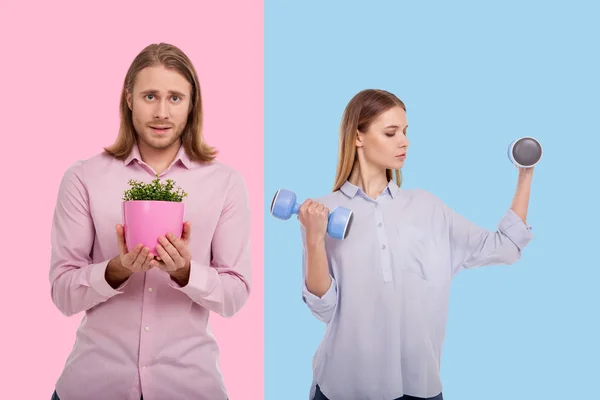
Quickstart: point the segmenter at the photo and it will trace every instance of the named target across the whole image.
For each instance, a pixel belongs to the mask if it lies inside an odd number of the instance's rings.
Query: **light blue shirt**
[[[343,241],[326,236],[326,249],[332,283],[328,291],[320,298],[308,292],[305,284],[306,262],[305,232],[302,228],[303,252],[303,299],[313,314],[327,324],[323,339],[313,358],[313,381],[309,399],[313,399],[316,383],[330,400],[391,400],[402,396],[433,397],[443,391],[440,376],[440,362],[446,326],[450,284],[452,279],[460,270],[488,265],[512,264],[519,260],[523,249],[533,237],[531,230],[511,209],[502,217],[495,232],[480,228],[455,212],[435,196],[422,189],[404,190],[391,181],[377,200],[370,199],[359,187],[346,182],[340,190],[315,200],[332,210],[339,205],[354,211],[354,220],[347,238]]]

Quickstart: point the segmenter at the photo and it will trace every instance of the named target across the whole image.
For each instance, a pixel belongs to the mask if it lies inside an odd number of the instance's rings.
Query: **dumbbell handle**
[[[299,212],[299,210],[301,206],[302,205],[298,203],[294,203],[292,210],[292,214],[298,214]]]

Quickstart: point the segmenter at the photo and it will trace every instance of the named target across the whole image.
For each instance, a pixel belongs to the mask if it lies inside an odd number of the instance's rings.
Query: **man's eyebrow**
[[[144,91],[143,91],[140,93],[144,95],[149,94],[158,94],[159,92],[158,90],[154,89],[149,89]],[[181,92],[174,90],[169,90],[168,92],[169,94],[176,95],[180,97],[186,97],[184,96],[186,95]]]

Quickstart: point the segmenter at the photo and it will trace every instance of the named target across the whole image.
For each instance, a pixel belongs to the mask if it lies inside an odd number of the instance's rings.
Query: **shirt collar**
[[[359,190],[363,191],[359,187],[353,184],[348,181],[346,181],[340,189],[344,194],[350,198],[353,198],[358,192]],[[384,189],[384,193],[387,191],[389,195],[393,198],[398,194],[399,188],[393,179],[389,181],[388,186]]]
[[[179,160],[187,169],[191,168],[191,161],[185,150],[184,146],[180,145],[178,152],[172,164]],[[143,161],[136,141],[133,146],[131,151],[127,158],[124,161],[124,165],[128,165],[134,160]]]

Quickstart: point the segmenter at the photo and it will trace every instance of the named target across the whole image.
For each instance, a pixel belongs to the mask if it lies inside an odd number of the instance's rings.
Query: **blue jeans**
[[[56,391],[55,390],[52,396],[51,400],[60,400],[59,396],[58,396]],[[141,397],[141,400],[143,400],[143,394]]]
[[[442,392],[438,395],[433,397],[427,398],[423,398],[406,395],[393,400],[443,400]],[[318,385],[316,387],[315,397],[314,395],[313,400],[329,400],[321,391]]]

